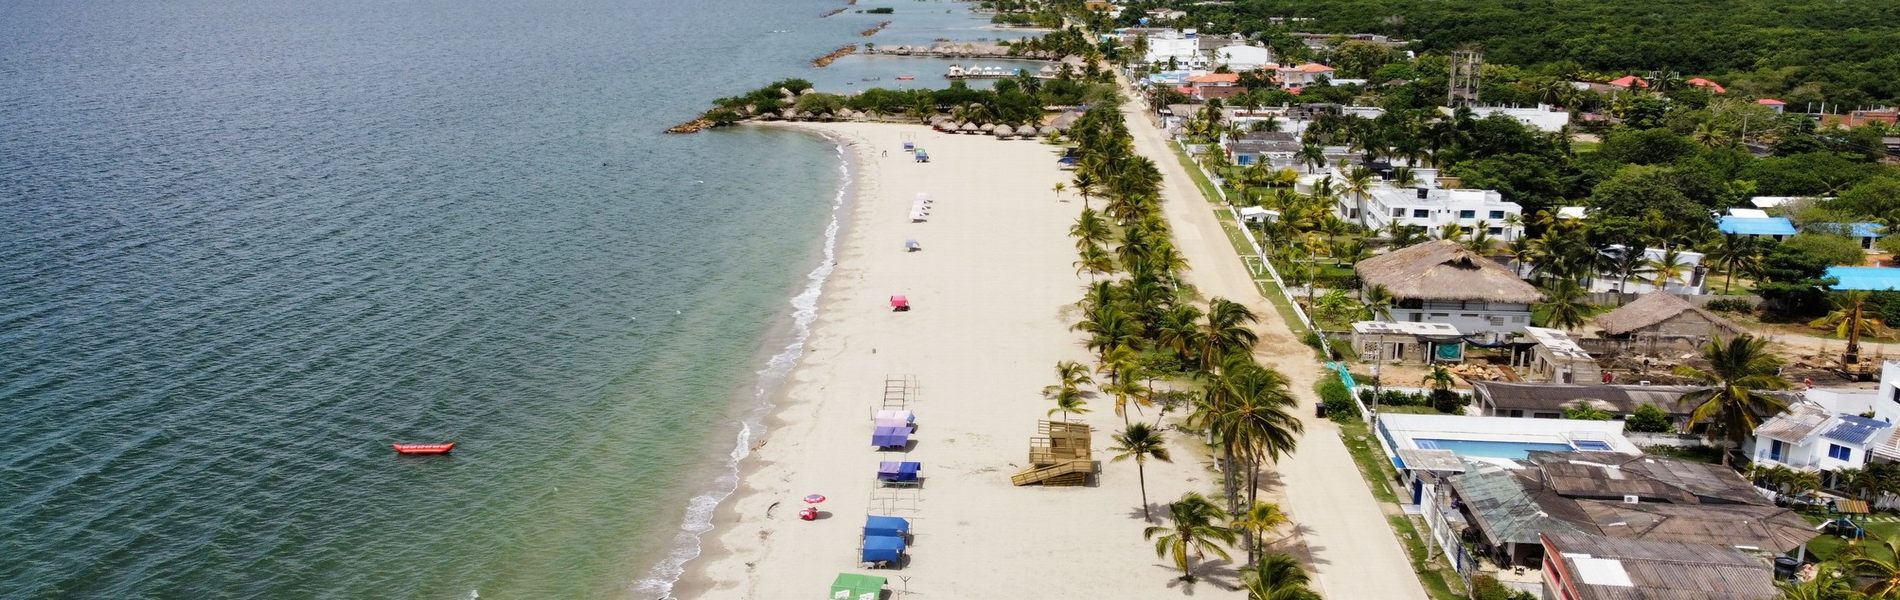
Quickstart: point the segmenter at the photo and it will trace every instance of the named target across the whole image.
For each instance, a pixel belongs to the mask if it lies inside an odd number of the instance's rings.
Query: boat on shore
[[[405,455],[435,455],[446,454],[453,450],[456,444],[455,442],[433,444],[414,444],[396,443],[391,445],[397,453]]]
[[[901,81],[908,81],[915,80],[915,76],[909,75],[899,75],[894,79]]]

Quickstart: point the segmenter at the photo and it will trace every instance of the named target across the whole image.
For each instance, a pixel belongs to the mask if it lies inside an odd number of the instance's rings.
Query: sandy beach
[[[1102,469],[1097,484],[1086,487],[1014,487],[1008,477],[1025,464],[1029,440],[1052,404],[1039,396],[1061,359],[1093,364],[1079,334],[1069,331],[1087,277],[1075,274],[1073,245],[1065,233],[1084,202],[1070,190],[1058,196],[1051,187],[1070,178],[1057,164],[1058,149],[1035,141],[939,134],[920,126],[877,124],[797,125],[851,144],[857,191],[806,355],[790,377],[760,446],[744,463],[742,487],[719,508],[702,557],[690,563],[674,595],[680,598],[810,598],[822,594],[840,571],[890,576],[890,590],[938,598],[979,598],[1026,592],[1063,598],[1236,597],[1232,565],[1219,560],[1198,570],[1209,578],[1188,587],[1141,536],[1144,525],[1134,462],[1110,462],[1108,435],[1123,424],[1106,396],[1090,401],[1091,414],[1074,417],[1097,428],[1093,446]],[[877,462],[895,459],[870,447],[871,413],[881,404],[886,376],[916,376],[917,434],[905,459],[922,462],[925,486],[894,500],[873,500]],[[1148,465],[1148,496],[1157,506],[1188,491],[1211,492],[1218,484],[1192,440],[1170,439],[1175,462]],[[903,569],[866,570],[857,563],[859,533],[868,512],[911,518],[914,537]],[[803,496],[824,493],[823,518],[809,523],[796,518]],[[910,222],[912,199],[922,191],[935,200],[927,223]],[[907,139],[929,150],[933,163],[916,163],[900,148]],[[891,294],[907,295],[915,310],[893,313],[887,304]],[[906,239],[917,239],[923,251],[905,252]]]

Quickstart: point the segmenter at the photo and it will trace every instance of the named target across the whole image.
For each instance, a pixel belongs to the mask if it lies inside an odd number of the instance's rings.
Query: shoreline
[[[1171,564],[1155,556],[1140,534],[1143,523],[1135,466],[1107,456],[1108,434],[1122,426],[1107,397],[1091,398],[1092,413],[1072,418],[1094,427],[1100,475],[1089,487],[1013,487],[1009,481],[1050,405],[1038,395],[1057,360],[1092,361],[1080,337],[1067,329],[1088,278],[1075,274],[1067,228],[1083,205],[1073,191],[1058,197],[1051,187],[1070,178],[1055,164],[1056,147],[1033,141],[938,133],[920,125],[852,123],[770,125],[837,138],[857,162],[857,181],[838,243],[836,269],[821,295],[804,354],[772,401],[763,431],[740,466],[737,487],[713,512],[711,529],[700,536],[701,549],[672,587],[675,598],[751,598],[814,594],[841,571],[889,577],[890,589],[952,597],[983,597],[994,581],[1043,579],[1055,568],[1069,575],[1043,584],[1066,594],[1117,597],[1182,593]],[[877,460],[899,460],[866,448],[867,420],[886,375],[915,374],[923,391],[913,405],[919,426],[912,451],[902,459],[923,462],[927,486],[901,502],[873,498]],[[862,569],[855,561],[858,528],[865,514],[895,514],[914,522],[911,554],[903,570]],[[1147,465],[1147,495],[1153,504],[1218,485],[1192,440],[1171,439],[1177,462]],[[915,192],[929,192],[936,203],[928,223],[910,223],[904,216]],[[808,492],[828,495],[820,520],[805,523],[794,516]],[[1213,580],[1193,585],[1193,594],[1221,598],[1245,596]],[[913,163],[897,146],[907,138],[930,150],[934,163]],[[911,313],[890,313],[884,295],[907,293],[918,308]],[[903,253],[901,242],[912,235],[924,245],[921,253]],[[985,539],[984,547],[958,542]]]
[[[684,516],[660,560],[630,584],[630,592],[642,598],[679,598],[678,588],[691,571],[690,565],[706,553],[706,536],[714,531],[720,513],[730,506],[730,498],[746,492],[746,459],[765,445],[769,432],[775,428],[774,416],[784,400],[786,389],[825,309],[824,291],[834,271],[840,244],[851,228],[849,213],[862,182],[860,161],[849,150],[848,141],[819,133],[839,157],[838,167],[841,180],[828,210],[830,215],[816,256],[817,262],[803,277],[806,283],[787,302],[791,307],[789,321],[768,331],[759,351],[761,359],[751,384],[734,391],[743,398],[745,388],[751,388],[750,401],[740,401],[731,408],[738,429],[723,466],[709,471],[711,488],[700,488],[683,507]],[[715,441],[707,446],[720,447]]]

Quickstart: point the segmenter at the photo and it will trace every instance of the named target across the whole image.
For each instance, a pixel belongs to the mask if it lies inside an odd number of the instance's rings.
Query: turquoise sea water
[[[288,0],[19,0],[0,4],[0,415],[0,598],[655,598],[693,546],[680,528],[732,484],[726,469],[743,422],[757,417],[759,374],[795,337],[793,297],[807,303],[842,178],[839,154],[823,139],[749,129],[679,137],[657,133],[703,108],[708,99],[810,71],[805,64],[880,19],[851,13],[818,20],[834,1],[462,0],[293,2]],[[951,2],[894,2],[910,36],[980,24]],[[396,458],[389,442],[459,442],[451,457]]]

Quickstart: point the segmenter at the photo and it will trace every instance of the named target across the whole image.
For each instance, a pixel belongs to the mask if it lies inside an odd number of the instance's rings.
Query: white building
[[[1234,71],[1247,71],[1258,70],[1273,64],[1271,52],[1267,48],[1245,45],[1227,45],[1216,49],[1217,63],[1228,67]]]
[[[1706,288],[1706,271],[1700,267],[1706,255],[1701,253],[1679,249],[1675,257],[1680,273],[1666,282],[1653,282],[1654,272],[1647,268],[1640,270],[1627,281],[1619,280],[1619,274],[1608,272],[1600,272],[1592,279],[1590,292],[1615,292],[1645,294],[1658,291],[1658,283],[1662,283],[1663,291],[1679,294],[1694,295],[1703,293]],[[1650,265],[1659,264],[1668,252],[1661,248],[1644,248],[1644,258]],[[1611,245],[1604,251],[1605,257],[1616,257],[1624,248],[1620,245]]]
[[[1502,199],[1501,193],[1491,190],[1438,188],[1436,169],[1419,168],[1413,171],[1418,182],[1412,187],[1397,187],[1384,182],[1377,183],[1364,200],[1366,206],[1365,225],[1374,230],[1387,228],[1393,223],[1423,227],[1429,235],[1438,235],[1443,226],[1456,223],[1471,233],[1482,225],[1488,234],[1501,240],[1515,239],[1523,234],[1522,206]],[[1340,193],[1337,200],[1336,208],[1339,218],[1358,224],[1361,198],[1351,194]],[[1336,187],[1345,177],[1335,171],[1332,178]],[[1507,225],[1506,220],[1516,220],[1518,225]]]
[[[1495,114],[1502,114],[1544,132],[1559,132],[1571,121],[1569,111],[1543,104],[1532,107],[1478,106],[1469,107],[1474,117],[1482,119]],[[1441,106],[1440,110],[1448,116],[1453,115],[1453,109]]]
[[[1144,61],[1149,64],[1168,64],[1172,60],[1178,68],[1204,68],[1208,66],[1208,56],[1201,52],[1198,32],[1193,28],[1183,30],[1167,30],[1147,37],[1147,51]]]
[[[1313,85],[1322,77],[1330,78],[1335,71],[1332,67],[1316,63],[1307,63],[1299,65],[1279,66],[1276,69],[1280,84],[1287,88],[1301,88]]]
[[[1501,341],[1521,332],[1529,325],[1532,305],[1543,300],[1541,293],[1506,267],[1448,240],[1436,240],[1418,244],[1366,259],[1355,264],[1354,269],[1365,291],[1382,285],[1394,299],[1391,316],[1394,322],[1437,323],[1449,325],[1470,341],[1483,337]]]
[[[1814,389],[1807,391],[1803,400],[1792,404],[1787,412],[1769,419],[1756,428],[1742,451],[1755,462],[1782,465],[1793,469],[1827,472],[1845,468],[1860,469],[1873,459],[1900,463],[1900,438],[1896,437],[1895,419],[1900,417],[1900,362],[1890,361],[1883,363],[1879,387],[1875,391]],[[1873,418],[1858,416],[1872,412]]]

